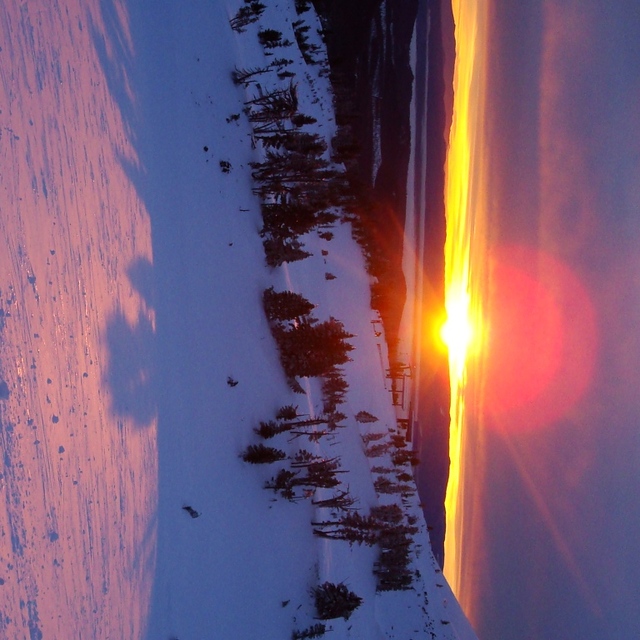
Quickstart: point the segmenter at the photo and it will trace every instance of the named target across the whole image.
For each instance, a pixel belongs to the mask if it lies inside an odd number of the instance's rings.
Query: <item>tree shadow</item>
[[[108,351],[108,366],[105,381],[111,393],[113,415],[131,418],[138,427],[148,427],[156,418],[158,410],[155,383],[156,376],[155,357],[156,340],[154,327],[150,317],[141,310],[135,323],[131,324],[120,308],[107,320],[106,343]],[[154,296],[152,263],[145,259],[138,259],[128,268],[128,275],[133,286],[140,293],[150,309]]]
[[[100,0],[100,13],[101,25],[97,24],[91,13],[87,12],[88,29],[101,65],[110,93],[116,101],[123,117],[129,128],[133,131],[134,119],[134,100],[131,82],[134,54],[132,42],[126,19],[126,13],[119,11],[116,3],[112,0]]]
[[[139,258],[130,264],[127,270],[127,274],[130,281],[135,290],[142,296],[148,308],[155,308],[156,304],[155,279],[153,264],[147,258]]]
[[[128,280],[141,297],[141,312],[134,318],[123,309],[116,309],[108,319],[106,333],[109,360],[104,380],[112,397],[112,413],[118,418],[129,418],[140,430],[157,423],[157,506],[149,538],[154,546],[152,582],[148,614],[143,635],[146,640],[165,637],[167,578],[172,571],[175,519],[184,517],[182,498],[176,491],[176,472],[185,474],[184,462],[175,443],[176,421],[182,401],[181,390],[189,383],[179,374],[191,366],[182,347],[191,338],[184,335],[185,324],[180,311],[183,305],[183,263],[179,252],[189,250],[180,244],[180,234],[186,223],[179,217],[183,210],[180,189],[176,189],[176,134],[172,125],[174,96],[171,87],[161,80],[162,69],[173,63],[174,50],[172,44],[173,15],[180,7],[168,0],[153,5],[153,11],[144,2],[100,0],[100,13],[90,25],[92,40],[111,94],[119,109],[125,129],[133,148],[115,144],[112,150],[149,215],[153,246],[153,265],[147,260],[135,260],[127,269]],[[159,80],[143,75],[148,68],[158,69]],[[151,319],[157,313],[158,335]]]

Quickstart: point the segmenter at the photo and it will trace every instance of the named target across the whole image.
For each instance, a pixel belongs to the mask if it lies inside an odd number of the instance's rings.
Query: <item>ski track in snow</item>
[[[306,400],[288,390],[261,306],[261,291],[268,286],[297,289],[316,303],[318,318],[338,317],[354,335],[354,360],[344,367],[350,384],[347,427],[318,449],[340,457],[347,483],[364,511],[377,501],[354,414],[364,409],[381,418],[375,429],[396,426],[380,360],[387,348],[372,330],[368,283],[361,256],[346,226],[337,227],[330,243],[311,233],[305,240],[314,257],[272,272],[263,265],[258,199],[252,194],[249,161],[258,159],[246,119],[226,120],[241,111],[247,94],[229,80],[233,66],[259,66],[268,61],[255,36],[260,26],[280,29],[295,45],[276,53],[294,59],[302,112],[317,117],[316,131],[330,138],[334,130],[328,81],[304,63],[295,44],[293,0],[270,1],[261,22],[236,35],[227,24],[242,1],[154,2],[152,11],[127,0],[54,0],[0,5],[0,105],[0,156],[5,170],[0,175],[0,317],[0,379],[8,383],[9,399],[0,399],[0,636],[4,638],[87,638],[231,640],[280,639],[315,622],[309,589],[323,580],[344,581],[365,600],[349,621],[329,621],[333,638],[466,638],[463,615],[442,598],[424,524],[415,540],[422,547],[416,591],[377,595],[371,569],[376,550],[313,538],[310,523],[318,511],[307,501],[289,504],[261,487],[275,471],[241,463],[237,454],[256,440],[252,428],[282,405],[307,402],[310,415],[321,410],[319,383],[309,379]],[[320,44],[317,18],[309,11],[310,41]],[[197,509],[201,517],[191,519],[182,507]],[[421,519],[416,497],[408,508]],[[221,171],[220,160],[231,163],[228,174]],[[236,388],[226,385],[228,375],[239,381]],[[323,278],[328,269],[338,277],[331,282]]]

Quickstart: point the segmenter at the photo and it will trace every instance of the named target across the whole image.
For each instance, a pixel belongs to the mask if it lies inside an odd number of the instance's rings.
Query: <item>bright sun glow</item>
[[[469,307],[470,303],[469,294],[465,292],[459,292],[455,295],[448,297],[446,306],[447,318],[440,331],[440,335],[449,352],[450,366],[456,376],[460,376],[464,367],[467,355],[475,334],[469,315]]]

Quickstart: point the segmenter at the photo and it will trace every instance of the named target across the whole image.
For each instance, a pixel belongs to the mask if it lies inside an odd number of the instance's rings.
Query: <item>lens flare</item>
[[[486,413],[492,417],[487,426],[504,432],[527,431],[549,427],[562,416],[567,415],[582,396],[591,382],[598,345],[597,326],[594,309],[588,292],[575,273],[564,263],[539,249],[514,246],[499,248],[493,252],[492,284],[487,303],[487,321],[490,328],[487,343],[486,389],[483,400]]]

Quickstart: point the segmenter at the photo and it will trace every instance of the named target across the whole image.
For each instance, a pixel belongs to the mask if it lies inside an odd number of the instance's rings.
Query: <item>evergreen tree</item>
[[[277,88],[265,93],[259,86],[259,95],[245,102],[246,105],[257,105],[265,107],[270,107],[285,106],[294,113],[297,111],[298,101],[297,85],[291,80],[286,88]],[[270,67],[278,66],[277,63],[282,61],[275,61]]]
[[[377,561],[374,566],[374,573],[377,579],[377,591],[404,590],[410,589],[413,581],[413,575],[409,568],[410,562],[410,546],[411,540],[406,532],[396,531],[380,538],[381,551]]]
[[[337,367],[333,367],[323,376],[322,385],[322,392],[324,408],[325,412],[330,413],[335,412],[337,405],[343,403],[348,389],[348,384],[343,374],[343,371]]]
[[[263,227],[260,233],[263,237],[267,235],[284,238],[303,235],[319,225],[319,217],[317,211],[306,203],[301,203],[294,200],[287,202],[278,202],[262,203],[261,208],[263,223]]]
[[[259,68],[238,68],[236,67],[232,73],[232,79],[235,85],[243,84],[245,86],[252,82],[255,82],[256,76],[266,73],[271,69],[271,65]]]
[[[414,490],[411,485],[395,483],[388,478],[381,476],[374,481],[374,487],[377,493],[382,494],[412,494]]]
[[[353,611],[361,605],[363,599],[350,590],[342,583],[336,584],[329,582],[325,582],[314,589],[313,592],[316,610],[319,618],[324,620],[342,617],[346,620],[352,615]]]
[[[278,149],[283,148],[288,151],[299,153],[318,158],[327,150],[327,145],[323,138],[318,134],[313,134],[296,130],[292,130],[268,135],[258,136],[262,142],[264,147],[269,148]]]
[[[328,373],[336,365],[343,364],[349,360],[347,353],[353,349],[352,345],[345,341],[354,335],[346,332],[341,322],[332,317],[327,321],[313,323],[305,318],[295,327],[289,329],[282,327],[274,327],[273,332],[280,350],[281,360],[285,373],[289,376],[320,376]]]
[[[235,15],[230,21],[231,28],[235,31],[239,32],[243,32],[245,27],[249,24],[256,22],[264,11],[265,5],[255,0],[245,0],[245,5],[241,7]]]
[[[281,469],[276,476],[269,481],[265,482],[265,488],[271,489],[275,492],[279,492],[284,497],[290,500],[293,500],[295,496],[293,486],[294,488],[294,479],[297,474],[286,469]]]
[[[252,176],[255,180],[263,183],[272,182],[296,182],[300,183],[313,182],[320,182],[335,177],[336,172],[327,168],[329,163],[322,158],[291,151],[278,152],[268,149],[264,162],[254,162],[250,163],[253,169]]]
[[[337,486],[339,482],[336,477],[336,473],[339,473],[338,469],[339,463],[337,459],[324,460],[314,461],[304,465],[308,475],[294,479],[294,485],[303,485],[326,488],[331,488]]]
[[[383,523],[398,524],[402,521],[403,517],[402,509],[396,504],[389,504],[387,505],[378,505],[371,507],[370,512],[371,516]]]
[[[418,465],[420,461],[419,457],[412,451],[407,449],[401,449],[392,453],[392,460],[393,464],[397,466],[401,466],[408,463],[414,466]]]
[[[254,429],[255,433],[265,439],[269,439],[279,434],[290,430],[292,428],[288,425],[278,424],[273,421],[266,421],[268,422],[260,421],[260,427]]]
[[[348,511],[354,507],[356,500],[351,496],[348,491],[341,491],[337,494],[329,498],[318,500],[314,500],[313,503],[315,506],[333,509],[338,509],[344,511]]]
[[[302,249],[304,245],[296,239],[268,237],[263,242],[265,257],[268,266],[273,267],[281,266],[284,262],[293,262],[305,259],[313,254]]]
[[[272,463],[286,458],[285,452],[281,450],[272,447],[268,447],[260,443],[257,445],[249,445],[247,449],[241,454],[243,460],[252,464],[259,464]]]
[[[312,303],[301,295],[293,292],[288,291],[276,292],[272,286],[263,292],[263,306],[268,320],[273,321],[285,321],[290,320],[308,315],[314,307]]]

